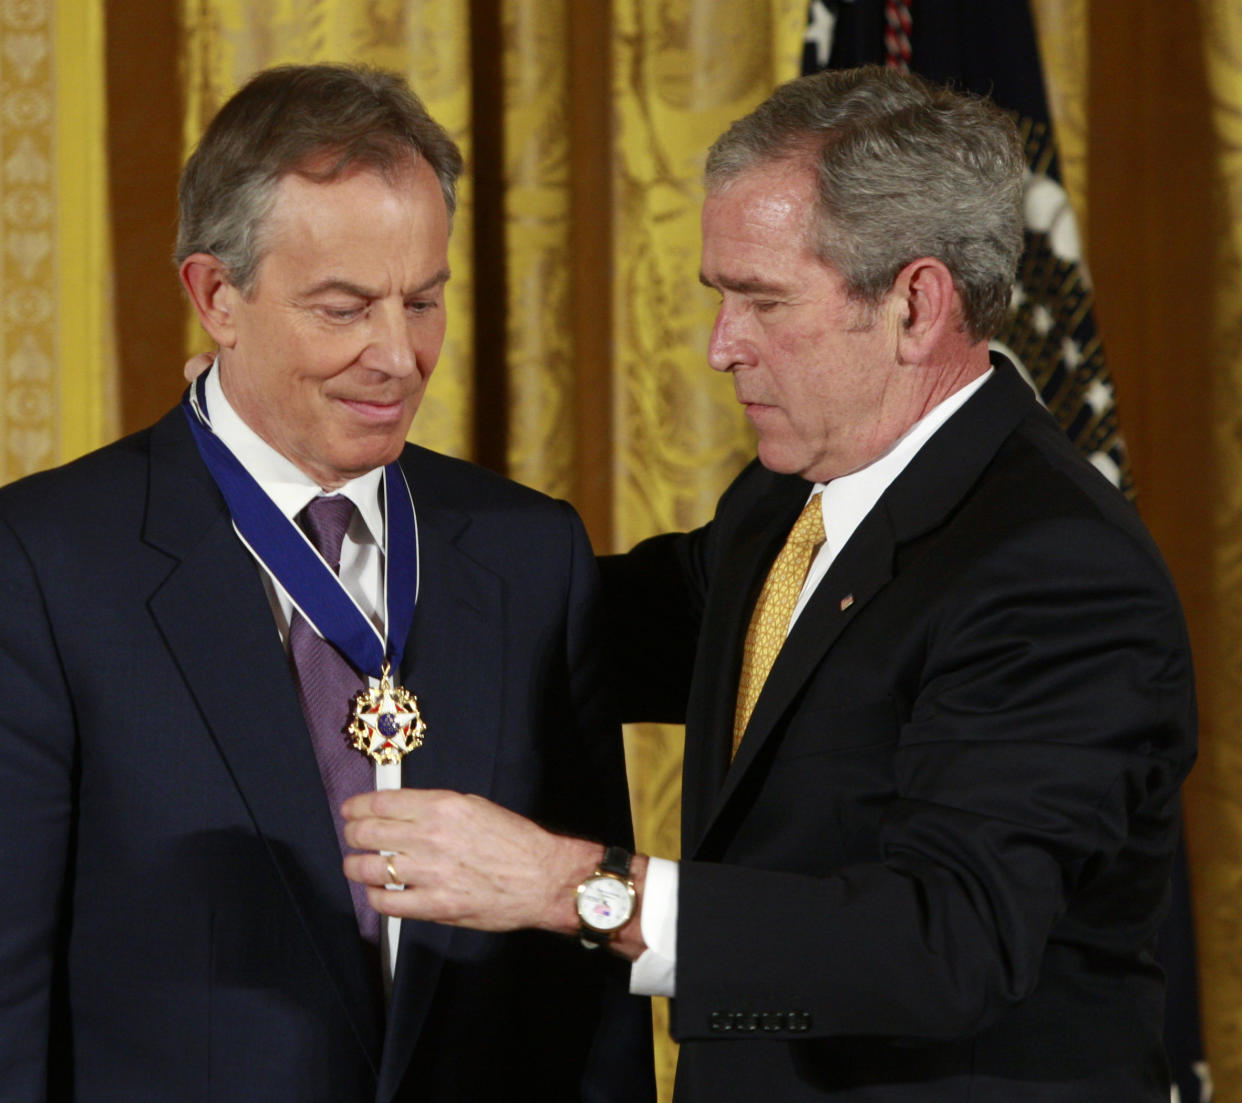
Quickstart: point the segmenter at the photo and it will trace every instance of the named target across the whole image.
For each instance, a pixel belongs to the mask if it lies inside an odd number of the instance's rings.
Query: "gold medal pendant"
[[[379,685],[359,692],[354,699],[352,718],[347,729],[350,745],[379,765],[397,765],[412,750],[422,745],[426,728],[418,707],[417,698],[402,687],[392,685],[390,678],[390,664],[384,662]]]

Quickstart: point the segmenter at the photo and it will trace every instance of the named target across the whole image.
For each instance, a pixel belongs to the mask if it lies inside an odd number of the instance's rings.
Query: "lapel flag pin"
[[[853,605],[855,599],[853,594],[850,594],[841,599],[840,604],[840,608],[841,612],[844,612]]]

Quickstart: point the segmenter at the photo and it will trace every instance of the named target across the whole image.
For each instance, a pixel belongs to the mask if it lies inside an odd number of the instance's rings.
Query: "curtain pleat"
[[[1211,437],[1216,475],[1203,489],[1213,493],[1212,532],[1214,632],[1215,653],[1201,657],[1212,675],[1201,704],[1205,722],[1193,799],[1192,872],[1197,908],[1200,972],[1206,1037],[1218,1099],[1231,1103],[1242,1100],[1242,340],[1242,8],[1229,0],[1202,0],[1200,7],[1208,92],[1215,137],[1216,194],[1220,202],[1216,258],[1204,257],[1205,264],[1215,262],[1216,283],[1213,298],[1212,377],[1187,380],[1190,386],[1211,387],[1212,423],[1201,428]]]
[[[569,113],[570,17],[566,0],[516,0],[503,6],[501,32],[503,67],[503,184],[504,262],[507,269],[505,314],[506,346],[507,468],[511,477],[559,497],[573,497],[576,489],[574,330],[571,324],[571,159]]]
[[[103,20],[101,2],[60,5],[30,1],[0,5],[0,61],[4,78],[0,96],[0,285],[0,479],[11,479],[74,457],[113,438],[117,429],[105,140]]]
[[[1031,0],[1031,9],[1036,29],[1049,106],[1053,121],[1062,180],[1073,206],[1076,220],[1084,238],[1084,249],[1089,256],[1087,233],[1088,142],[1089,138],[1088,99],[1088,0]]]

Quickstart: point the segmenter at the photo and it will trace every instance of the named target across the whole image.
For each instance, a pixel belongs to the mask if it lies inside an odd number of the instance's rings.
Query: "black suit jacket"
[[[675,1032],[682,1042],[677,1100],[885,1101],[1165,1103],[1169,1090],[1161,1045],[1162,979],[1152,955],[1177,834],[1179,785],[1193,760],[1195,722],[1190,657],[1177,597],[1159,555],[1128,504],[1083,460],[1006,364],[919,451],[842,549],[779,653],[733,764],[728,756],[742,643],[757,591],[810,489],[805,481],[750,466],[724,495],[712,524],[690,535],[657,538],[603,565],[628,719],[686,720]]]
[[[628,994],[625,964],[548,936],[487,934],[404,922],[392,1001],[385,1017],[378,977],[364,959],[327,804],[290,673],[257,568],[235,535],[226,509],[195,449],[182,412],[176,409],[155,427],[59,470],[0,490],[0,1096],[8,1103],[35,1099],[335,1103],[486,1099],[629,1100],[652,1094],[647,1010]],[[479,793],[556,828],[615,842],[631,837],[622,752],[601,662],[596,573],[582,526],[570,508],[460,462],[410,446],[401,458],[418,508],[423,583],[401,674],[429,724],[426,744],[404,762],[404,784]]]

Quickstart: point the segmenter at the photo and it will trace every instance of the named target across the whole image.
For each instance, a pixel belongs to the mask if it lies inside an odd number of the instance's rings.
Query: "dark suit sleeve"
[[[569,533],[570,552],[569,557],[565,662],[574,750],[582,774],[595,780],[595,790],[581,790],[582,801],[575,815],[597,827],[599,841],[632,846],[633,836],[624,756],[608,664],[610,657],[604,631],[603,608],[599,574],[583,524],[570,506],[564,505]]]
[[[1133,960],[1134,948],[1152,937],[1166,885],[1171,841],[1176,836],[1177,789],[1193,754],[1192,680],[1187,641],[1174,592],[1153,554],[1128,533],[1085,516],[1038,522],[988,549],[957,549],[925,573],[943,587],[898,597],[924,605],[904,623],[896,609],[873,650],[858,643],[866,634],[866,610],[832,652],[833,679],[816,702],[821,707],[800,709],[772,754],[763,783],[768,819],[752,836],[743,819],[718,860],[682,862],[674,1030],[682,1038],[845,1034],[933,1039],[965,1038],[1037,991],[1045,954],[1061,955],[1064,976],[1078,964],[1084,991],[1106,981],[1113,954]],[[858,701],[859,688],[877,684],[873,670],[849,669],[856,656],[893,664],[884,699]],[[767,1023],[730,1020],[731,1009],[799,1013]],[[848,847],[857,832],[855,860],[837,864],[816,856]],[[874,854],[866,821],[875,816]]]
[[[73,812],[75,749],[75,718],[35,571],[26,550],[9,526],[0,521],[0,732],[0,1095],[5,1101],[43,1100],[49,1091],[49,1047],[52,1041],[51,1007],[62,921]]]
[[[604,587],[612,665],[615,673],[622,721],[684,723],[706,587],[703,562],[710,536],[710,526],[691,533],[659,535],[642,542],[626,554],[600,557],[599,565]]]
[[[719,560],[722,542],[731,539],[719,522],[715,520],[689,532],[657,535],[640,542],[626,554],[599,556],[611,665],[617,685],[622,722],[684,723],[706,600],[714,564]],[[723,494],[716,508],[717,519],[728,512],[735,500],[746,496],[757,479],[770,486],[774,477],[753,460]]]

